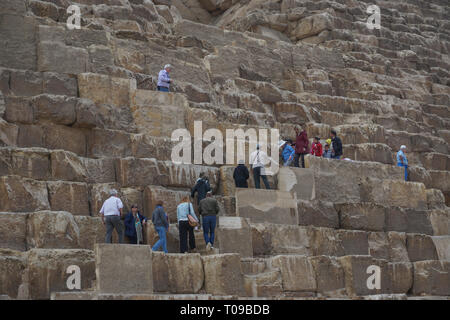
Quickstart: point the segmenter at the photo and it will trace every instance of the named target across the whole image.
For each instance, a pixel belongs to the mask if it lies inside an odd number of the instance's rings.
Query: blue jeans
[[[340,159],[340,156],[332,156],[333,159]]]
[[[164,227],[155,227],[156,231],[158,232],[159,238],[159,239],[155,244],[152,249],[154,251],[156,251],[162,246],[164,252],[168,254],[167,247],[166,232],[166,228]]]
[[[408,181],[408,170],[407,172],[408,165],[400,163],[396,164],[401,167],[402,167],[406,168],[404,169],[404,173],[405,181]]]
[[[262,178],[264,184],[266,188],[266,189],[270,189],[270,186],[266,175],[261,175],[261,167],[255,167],[257,168],[253,168],[253,172],[255,187],[256,189],[260,189],[260,178]]]
[[[214,240],[216,224],[216,217],[215,215],[213,216],[203,216],[203,230],[205,242],[206,244],[211,243],[212,246],[214,244]]]
[[[158,91],[165,92],[169,92],[169,88],[167,87],[158,86]]]

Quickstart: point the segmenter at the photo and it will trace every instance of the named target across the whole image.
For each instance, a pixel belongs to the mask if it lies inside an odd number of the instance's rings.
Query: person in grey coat
[[[152,214],[152,221],[159,236],[159,240],[155,244],[151,250],[156,251],[161,247],[165,253],[168,253],[167,248],[167,243],[166,234],[169,230],[169,226],[168,217],[163,208],[163,201],[157,201],[155,209]]]

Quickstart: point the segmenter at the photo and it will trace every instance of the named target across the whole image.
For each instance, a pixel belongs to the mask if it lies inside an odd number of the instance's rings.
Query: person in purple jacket
[[[171,83],[170,76],[169,74],[171,70],[171,66],[170,64],[166,64],[164,67],[164,69],[159,72],[157,86],[158,91],[167,92],[169,92],[169,88]]]

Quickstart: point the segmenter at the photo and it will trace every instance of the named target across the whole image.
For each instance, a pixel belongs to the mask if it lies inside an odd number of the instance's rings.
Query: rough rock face
[[[381,29],[368,29],[367,1],[251,0],[122,0],[106,1],[2,0],[0,23],[0,298],[37,299],[229,299],[240,297],[298,298],[413,299],[428,295],[449,297],[450,183],[450,79],[449,4],[443,0],[378,2],[381,12]],[[334,128],[343,142],[343,161],[305,156],[306,168],[282,168],[268,179],[272,190],[255,190],[252,171],[248,180],[250,189],[236,189],[232,174],[238,159],[249,165],[249,158],[226,160],[240,148],[250,152],[252,130],[261,138],[264,129],[278,129],[282,140],[295,139],[295,126],[305,129],[310,140],[317,135],[324,144]],[[93,249],[105,240],[105,228],[98,214],[111,189],[118,189],[126,214],[134,203],[149,220],[157,202],[162,199],[169,218],[168,255],[133,246],[118,264],[113,256],[100,277],[94,269],[102,264],[103,253]],[[188,195],[201,173],[206,174],[220,206],[214,249],[207,250],[201,229],[195,232],[197,252],[180,256],[176,208],[183,196]],[[83,292],[67,293],[67,266],[81,266]],[[158,73],[166,63],[172,64],[170,93],[156,91]],[[144,276],[114,287],[112,269],[125,276],[132,267],[131,258]],[[79,5],[82,17],[80,31],[67,28],[68,5]],[[367,268],[373,264],[381,268],[381,289],[367,288]],[[406,144],[409,163],[409,181],[404,181],[404,169],[397,166],[396,151]],[[228,129],[234,129],[233,146],[212,150],[213,142],[226,142]],[[152,246],[159,237],[150,223],[144,231],[145,243]],[[172,133],[179,129],[190,138],[186,142]],[[189,162],[181,164],[172,160],[176,156]],[[220,163],[209,162],[207,155],[213,155]],[[278,161],[276,149],[269,154]],[[184,149],[176,155],[181,142]]]

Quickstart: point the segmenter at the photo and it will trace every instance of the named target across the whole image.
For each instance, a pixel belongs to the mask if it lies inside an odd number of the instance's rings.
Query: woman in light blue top
[[[188,216],[190,213],[198,222],[198,219],[194,211],[194,209],[190,201],[189,196],[185,196],[180,203],[177,208],[177,217],[179,230],[180,246],[180,253],[186,253],[188,250],[187,244],[189,236],[189,246],[190,250],[194,250],[196,248],[195,241],[194,232],[194,228],[189,225]]]
[[[400,149],[397,154],[397,166],[403,167],[405,168],[404,171],[405,181],[408,181],[408,161],[405,153],[406,151],[406,146],[404,145],[403,144],[400,148]]]

